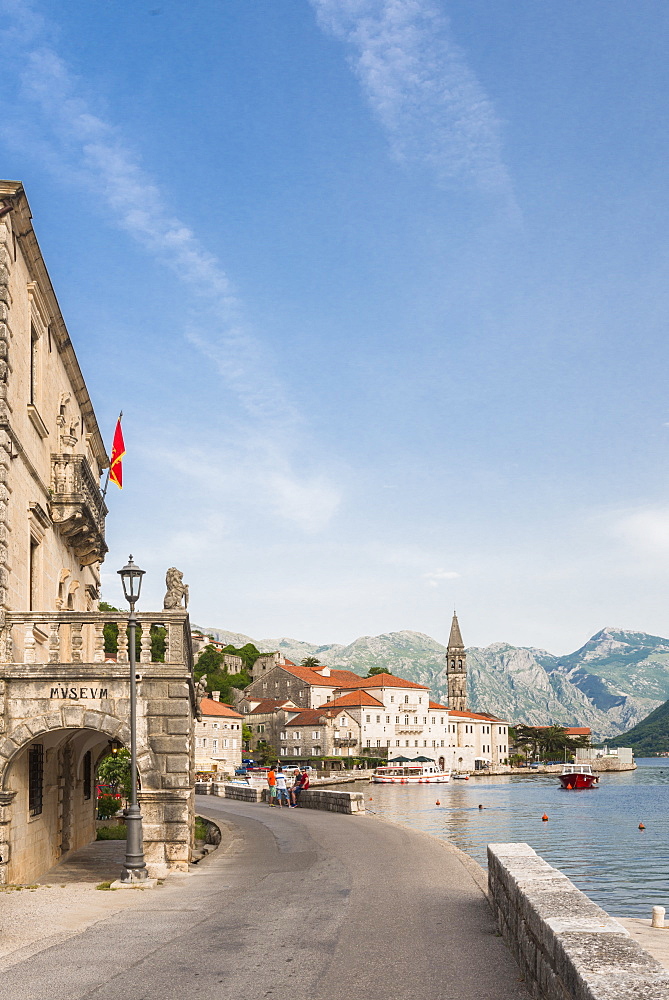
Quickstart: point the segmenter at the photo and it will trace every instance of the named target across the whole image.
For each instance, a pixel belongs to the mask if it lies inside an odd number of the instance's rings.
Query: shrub
[[[96,839],[99,841],[118,840],[126,840],[127,828],[123,823],[115,826],[102,827],[98,830]]]
[[[109,794],[102,794],[97,801],[97,814],[99,819],[107,819],[116,815],[122,804],[120,799],[113,795]]]

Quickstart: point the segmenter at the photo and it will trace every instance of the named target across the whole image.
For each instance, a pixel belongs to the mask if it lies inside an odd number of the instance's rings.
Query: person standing
[[[289,806],[286,778],[280,766],[276,770],[276,798],[277,804],[281,807],[284,805]]]
[[[267,781],[269,788],[269,807],[276,805],[276,784],[277,782],[276,775],[273,765],[267,773]]]

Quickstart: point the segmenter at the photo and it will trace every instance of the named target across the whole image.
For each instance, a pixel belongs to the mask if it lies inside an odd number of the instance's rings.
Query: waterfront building
[[[129,743],[129,675],[126,613],[99,612],[100,566],[106,554],[105,527],[106,508],[98,480],[109,463],[89,393],[35,235],[30,208],[21,183],[0,180],[0,696],[0,883],[29,882],[69,853],[96,838],[95,772],[113,742]],[[179,596],[171,595],[170,610],[137,614],[141,635],[137,712],[138,764],[141,780],[140,805],[145,818],[145,857],[152,876],[188,868],[193,808],[192,732],[195,703],[188,618]],[[151,627],[163,626],[166,637],[165,662],[152,663]],[[105,656],[104,625],[110,623],[119,634],[116,658]]]
[[[247,687],[237,706],[247,716],[254,733],[254,747],[261,738],[271,745],[281,757],[336,756],[416,757],[420,755],[429,756],[443,767],[459,770],[471,770],[505,762],[508,757],[508,724],[492,715],[452,710],[430,699],[430,688],[389,673],[380,673],[365,679],[349,671],[320,666],[309,668],[286,662],[270,669],[267,675]],[[304,716],[296,722],[298,712],[336,710],[325,713],[323,727],[310,727],[315,718]],[[293,693],[293,697],[259,698],[252,692],[281,689]],[[346,709],[346,725],[341,727],[337,723],[339,709]],[[319,731],[319,741],[312,736]],[[321,746],[320,753],[312,749]]]
[[[451,747],[454,762],[451,766],[458,770],[480,769],[484,766],[507,763],[509,754],[508,733],[508,723],[490,714],[449,710],[451,725],[457,741]]]
[[[195,722],[194,734],[195,742],[195,769],[199,772],[217,772],[232,776],[236,768],[241,767],[243,746],[242,737],[243,715],[227,704],[220,701],[220,692],[213,692],[211,696],[202,698],[200,702],[200,719]]]

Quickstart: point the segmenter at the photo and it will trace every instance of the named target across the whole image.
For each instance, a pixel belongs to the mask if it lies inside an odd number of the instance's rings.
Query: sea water
[[[569,877],[575,885],[613,916],[650,916],[653,905],[664,905],[669,911],[669,758],[637,759],[637,771],[601,774],[596,790],[562,791],[557,775],[532,774],[477,777],[441,785],[400,786],[367,784],[363,786],[367,811],[448,840],[486,866],[487,843],[525,842],[542,857]],[[341,786],[345,791],[358,787],[350,784]]]

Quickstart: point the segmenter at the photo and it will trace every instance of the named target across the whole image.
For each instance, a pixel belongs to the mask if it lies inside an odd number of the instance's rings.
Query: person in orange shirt
[[[267,780],[269,788],[269,807],[276,805],[276,774],[273,765],[267,773]]]

